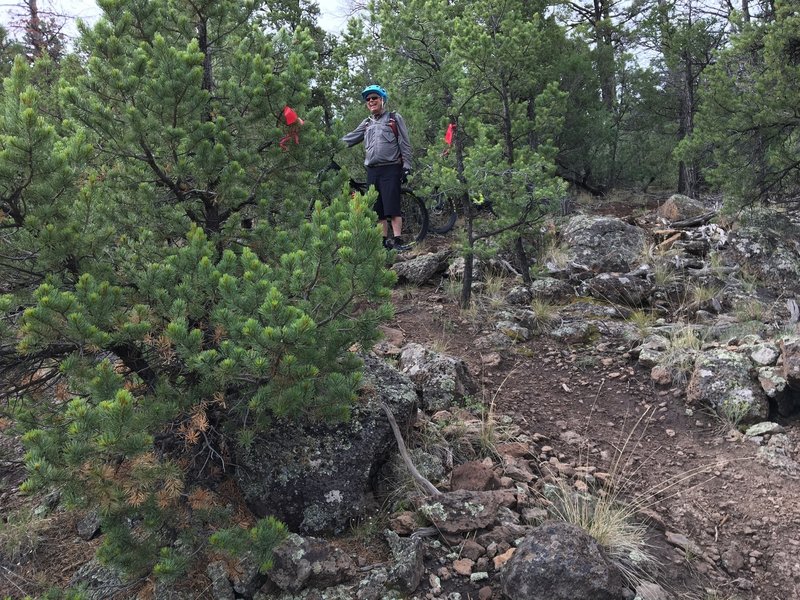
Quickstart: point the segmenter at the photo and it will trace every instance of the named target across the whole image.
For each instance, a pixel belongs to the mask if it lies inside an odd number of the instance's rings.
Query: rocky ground
[[[585,292],[580,298],[547,296],[554,309],[546,317],[519,319],[509,295],[520,283],[513,276],[493,275],[476,287],[475,308],[465,311],[457,308],[458,286],[446,272],[434,269],[424,282],[400,281],[392,297],[397,312],[377,353],[402,366],[401,349],[412,343],[465,362],[475,387],[459,403],[468,409],[461,421],[477,423],[478,435],[489,430],[483,451],[456,453],[456,460],[473,464],[472,477],[480,477],[481,463],[501,487],[516,489],[522,482],[531,494],[513,498],[510,517],[524,525],[539,518],[546,482],[564,481],[579,491],[613,477],[616,491],[647,523],[650,548],[658,563],[649,573],[659,587],[639,590],[644,599],[731,600],[787,600],[800,597],[800,513],[797,456],[799,438],[791,391],[783,395],[783,410],[763,392],[736,428],[708,391],[699,390],[699,376],[662,359],[669,351],[654,344],[655,359],[642,359],[641,345],[654,330],[678,323],[705,321],[719,329],[743,297],[764,302],[758,344],[770,342],[793,324],[791,303],[770,285],[770,274],[790,268],[785,262],[759,273],[760,255],[751,253],[750,286],[727,280],[711,298],[690,300],[688,292],[667,311],[670,295],[661,288],[635,292],[627,286],[623,300],[610,298],[620,288],[551,266],[552,273]],[[0,597],[40,597],[49,586],[67,584],[90,557],[98,542],[78,536],[79,518],[47,504],[47,498],[21,498],[16,489],[23,477],[17,440],[5,436],[0,457],[0,504],[4,517],[0,558]],[[418,587],[405,593],[410,598],[486,599],[503,597],[500,570],[509,557],[515,539],[479,538],[480,533],[447,535],[422,537],[424,563]],[[331,542],[364,578],[386,563],[392,552],[382,533],[387,525],[407,535],[415,526],[402,523],[403,503],[388,493],[380,510]],[[258,593],[220,590],[213,570],[199,569],[182,589],[184,598],[258,597]],[[728,333],[707,338],[696,350],[741,353],[755,343],[741,330],[723,330]],[[428,409],[408,438],[409,445],[426,446],[426,431],[454,415]],[[668,220],[648,220],[645,233],[659,245],[674,237],[680,214]],[[682,269],[709,270],[708,241],[702,250],[673,254]],[[118,590],[117,597],[174,597],[145,580]],[[637,328],[633,311],[645,304],[662,319]],[[353,598],[366,596],[310,594],[293,596],[263,590],[261,598]],[[402,259],[405,263],[428,251],[442,250],[448,238],[436,239]],[[786,350],[762,368],[779,369],[791,360]],[[715,278],[742,257],[733,253],[717,267]],[[593,214],[620,214],[618,205],[593,206]],[[744,432],[747,423],[774,423],[768,430]],[[242,503],[233,489],[220,491],[230,503]],[[692,250],[694,228],[678,236]],[[634,258],[629,259],[631,278],[638,278]],[[653,269],[641,280],[654,280]]]
[[[687,405],[685,391],[681,387],[659,386],[651,380],[650,370],[639,365],[621,340],[599,340],[589,345],[573,346],[541,337],[508,349],[497,364],[486,365],[486,353],[475,348],[476,324],[467,318],[460,318],[451,303],[442,305],[441,294],[431,290],[414,290],[401,304],[415,308],[401,311],[395,325],[411,340],[446,348],[449,353],[465,358],[481,382],[484,401],[493,403],[497,415],[510,415],[529,436],[554,449],[543,458],[557,457],[561,463],[610,469],[622,452],[622,471],[627,495],[652,497],[645,505],[658,516],[651,521],[661,563],[660,582],[673,598],[786,600],[800,597],[800,565],[796,550],[800,544],[800,506],[794,501],[800,488],[795,472],[766,465],[758,450],[757,442],[729,430],[715,414]],[[791,419],[781,420],[795,452],[799,437]],[[666,532],[682,533],[691,544],[667,542]],[[452,318],[453,327],[442,327],[442,319]]]

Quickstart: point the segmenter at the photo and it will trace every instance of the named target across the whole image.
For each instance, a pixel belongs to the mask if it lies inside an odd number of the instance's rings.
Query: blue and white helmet
[[[362,99],[366,99],[367,96],[371,93],[378,94],[382,98],[384,102],[388,101],[388,94],[385,89],[380,86],[376,85],[370,85],[363,89],[361,93]]]

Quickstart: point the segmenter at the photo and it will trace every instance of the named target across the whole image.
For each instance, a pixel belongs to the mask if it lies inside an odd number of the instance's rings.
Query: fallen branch
[[[380,404],[387,416],[396,440],[400,454],[405,464],[416,483],[420,485],[429,495],[436,496],[442,494],[433,484],[420,474],[414,465],[409,455],[397,423],[391,410],[386,403],[382,402]]]

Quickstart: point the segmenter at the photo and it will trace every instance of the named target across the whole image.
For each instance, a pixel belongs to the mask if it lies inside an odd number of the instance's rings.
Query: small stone
[[[493,592],[492,588],[488,586],[484,586],[479,590],[478,595],[478,600],[490,600],[493,596]]]
[[[470,576],[472,573],[472,569],[474,565],[474,561],[466,558],[462,558],[454,561],[453,564],[453,568],[457,574],[464,576]]]
[[[499,570],[511,557],[514,553],[516,549],[514,548],[510,548],[503,553],[499,555],[494,557],[493,561],[493,565],[495,570]]]

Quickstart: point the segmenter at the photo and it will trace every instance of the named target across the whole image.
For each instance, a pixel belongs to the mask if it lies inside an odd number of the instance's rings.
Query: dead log
[[[400,454],[413,479],[426,491],[428,495],[437,496],[441,493],[433,484],[420,474],[414,465],[407,450],[398,425],[391,410],[386,403],[381,402],[381,406],[386,414],[397,442]]]

